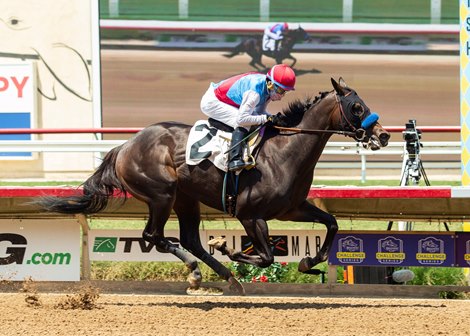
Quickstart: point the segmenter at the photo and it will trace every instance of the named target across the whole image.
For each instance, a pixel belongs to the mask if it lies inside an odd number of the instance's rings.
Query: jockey
[[[209,117],[221,122],[234,128],[228,159],[228,169],[231,171],[242,169],[248,165],[243,159],[243,146],[245,138],[251,126],[265,124],[268,120],[274,125],[279,125],[279,117],[268,113],[266,108],[270,101],[278,101],[282,99],[287,91],[295,90],[294,89],[296,79],[294,71],[288,66],[283,64],[279,64],[274,66],[265,74],[254,72],[245,73],[228,78],[216,84],[211,83],[208,89],[202,98],[201,103],[201,111]]]
[[[263,51],[277,51],[280,43],[289,29],[288,25],[285,21],[285,23],[279,23],[272,25],[268,26],[264,31],[262,47],[263,47]]]

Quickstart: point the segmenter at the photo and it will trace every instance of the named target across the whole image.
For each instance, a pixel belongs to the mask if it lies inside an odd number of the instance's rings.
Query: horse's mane
[[[316,104],[330,93],[326,91],[324,92],[320,92],[319,95],[312,99],[312,97],[308,97],[303,100],[297,99],[289,103],[287,108],[283,109],[282,113],[278,114],[279,118],[279,126],[286,127],[290,127],[297,126],[301,122],[306,111],[308,111],[312,106]]]

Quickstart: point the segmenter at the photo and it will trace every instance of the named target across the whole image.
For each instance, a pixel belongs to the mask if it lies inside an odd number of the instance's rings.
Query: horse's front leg
[[[327,229],[325,240],[318,254],[313,258],[308,256],[303,258],[300,262],[298,268],[299,272],[305,272],[320,263],[326,261],[335,236],[338,229],[338,225],[335,217],[322,210],[305,200],[302,204],[288,212],[278,219],[283,220],[305,222],[318,222],[324,224]]]
[[[276,64],[282,64],[283,60],[285,57],[285,56],[281,54],[283,53],[278,52],[277,54],[276,52],[274,59],[275,57]]]
[[[297,61],[297,59],[290,54],[285,58],[292,59],[293,61],[290,67],[293,68],[294,68],[295,65]]]
[[[239,262],[251,264],[260,267],[269,267],[274,261],[274,257],[269,244],[269,236],[268,227],[266,221],[262,219],[252,219],[248,220],[242,220],[241,222],[245,229],[253,244],[253,248],[257,255],[250,255],[227,247],[225,239],[221,237],[215,238],[209,241],[208,244],[218,250],[223,254],[228,256],[231,260]]]

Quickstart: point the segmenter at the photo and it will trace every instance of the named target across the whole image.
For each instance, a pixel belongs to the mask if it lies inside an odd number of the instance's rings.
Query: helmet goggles
[[[273,89],[276,93],[281,95],[285,95],[287,92],[286,90],[279,86],[274,84]]]

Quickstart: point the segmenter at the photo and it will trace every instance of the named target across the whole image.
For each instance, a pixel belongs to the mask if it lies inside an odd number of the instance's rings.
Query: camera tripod
[[[426,186],[430,186],[430,183],[421,160],[419,153],[410,153],[407,149],[407,144],[405,144],[402,167],[401,173],[400,186],[408,186],[412,185],[415,186],[419,185],[422,176],[425,182]],[[411,222],[398,221],[398,227],[400,231],[411,231],[412,229],[413,223]],[[390,230],[393,223],[393,221],[390,221],[387,229]]]
[[[403,158],[402,168],[401,173],[400,186],[419,185],[422,176],[425,182],[426,186],[430,186],[430,183],[422,163],[419,152],[411,153],[407,150],[407,145],[406,143]]]
[[[420,155],[420,149],[423,147],[420,141],[421,137],[421,131],[416,128],[416,120],[409,120],[403,133],[403,137],[405,141],[403,159],[401,173],[400,186],[411,186],[409,185],[418,186],[422,176],[426,186],[430,186],[430,182],[425,171]],[[413,222],[398,221],[398,226],[400,231],[411,231]],[[387,230],[391,230],[394,221],[389,221]],[[449,230],[447,223],[443,222],[447,231]]]

